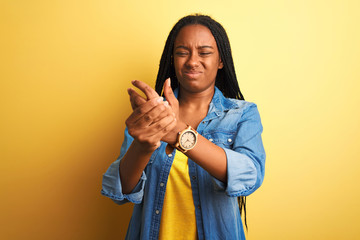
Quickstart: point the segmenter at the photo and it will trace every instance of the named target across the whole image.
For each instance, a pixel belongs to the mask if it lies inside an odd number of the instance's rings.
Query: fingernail
[[[163,97],[159,97],[156,101],[160,103],[161,102],[163,101]]]
[[[168,78],[168,86],[171,87],[171,80],[172,79]]]
[[[169,105],[170,104],[166,101],[164,101],[164,104],[167,108]]]
[[[132,80],[131,82],[133,85],[136,81],[137,80]]]

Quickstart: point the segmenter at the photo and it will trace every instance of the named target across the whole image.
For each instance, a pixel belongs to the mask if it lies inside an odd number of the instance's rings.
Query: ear
[[[219,64],[218,69],[222,69],[223,67],[223,63],[221,59],[220,60]]]

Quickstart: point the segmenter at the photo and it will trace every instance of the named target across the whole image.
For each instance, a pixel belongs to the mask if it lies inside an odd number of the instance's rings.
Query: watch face
[[[191,131],[186,131],[188,132],[183,133],[181,137],[179,143],[180,141],[181,146],[185,149],[190,149],[195,145],[196,141],[196,137],[195,133]]]

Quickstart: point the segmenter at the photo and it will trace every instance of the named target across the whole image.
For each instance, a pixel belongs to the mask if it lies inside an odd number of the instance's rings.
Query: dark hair
[[[161,95],[164,83],[167,78],[171,77],[171,85],[172,89],[178,88],[178,84],[173,63],[173,51],[175,39],[182,28],[188,25],[200,24],[208,28],[211,32],[215,39],[221,59],[223,63],[223,68],[218,70],[215,85],[227,98],[233,98],[243,100],[245,100],[241,92],[237,80],[232,56],[229,39],[223,26],[209,16],[197,14],[186,16],[179,20],[174,26],[170,32],[168,37],[161,57],[159,69],[156,81],[155,89],[158,94]],[[247,229],[246,210],[246,197],[240,196],[238,199],[240,214],[244,211],[244,215],[246,229]]]
[[[171,79],[171,87],[174,89],[178,87],[178,84],[173,63],[173,51],[175,39],[182,28],[188,25],[200,24],[208,28],[211,32],[215,39],[221,59],[223,63],[223,68],[218,70],[215,85],[223,93],[225,97],[245,100],[241,92],[237,80],[229,40],[225,30],[221,25],[210,17],[205,15],[196,14],[184,17],[177,22],[172,29],[168,37],[161,57],[160,64],[155,87],[156,92],[160,95],[162,91],[165,80],[170,77]]]

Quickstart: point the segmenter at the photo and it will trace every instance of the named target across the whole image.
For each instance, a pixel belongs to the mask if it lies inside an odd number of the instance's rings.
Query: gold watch
[[[198,134],[196,130],[190,126],[187,127],[187,128],[182,131],[178,133],[177,140],[176,144],[174,146],[175,148],[184,153],[185,153],[195,147],[195,146],[197,142],[197,138]]]

